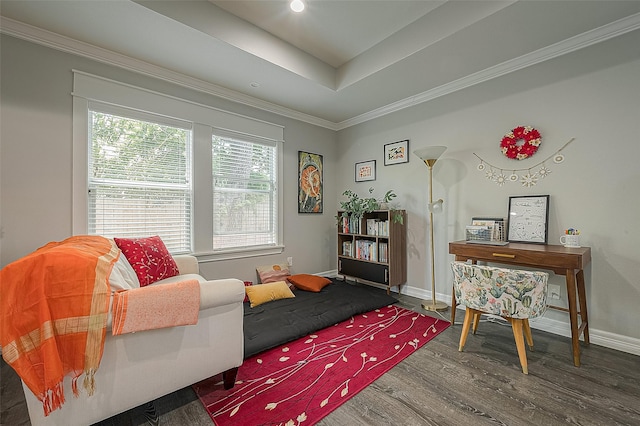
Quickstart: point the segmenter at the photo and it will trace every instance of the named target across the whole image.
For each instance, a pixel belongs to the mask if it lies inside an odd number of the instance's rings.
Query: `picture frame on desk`
[[[549,195],[538,195],[536,196],[513,196],[509,197],[509,213],[508,218],[507,241],[512,242],[540,244],[547,244],[548,238]]]

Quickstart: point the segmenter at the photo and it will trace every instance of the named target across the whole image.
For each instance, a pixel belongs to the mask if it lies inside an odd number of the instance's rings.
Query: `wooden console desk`
[[[591,251],[589,247],[573,248],[566,248],[560,245],[545,245],[518,243],[510,243],[504,246],[486,245],[459,241],[449,243],[449,253],[455,255],[455,261],[465,261],[470,260],[474,263],[481,261],[529,267],[550,270],[559,275],[565,275],[569,309],[550,305],[549,308],[565,311],[569,313],[571,329],[573,358],[575,366],[580,366],[580,350],[579,337],[583,333],[585,345],[589,345],[588,318],[583,269],[591,262]],[[454,324],[457,303],[455,297],[455,293],[452,293],[452,304],[451,323]],[[578,313],[580,317],[580,325],[578,321]]]

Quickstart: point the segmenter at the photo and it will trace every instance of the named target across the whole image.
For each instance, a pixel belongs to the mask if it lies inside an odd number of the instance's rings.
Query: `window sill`
[[[276,246],[272,246],[259,248],[245,249],[206,252],[192,253],[193,256],[197,257],[199,263],[203,263],[221,261],[238,259],[270,255],[281,254],[284,250],[284,246],[280,245]]]

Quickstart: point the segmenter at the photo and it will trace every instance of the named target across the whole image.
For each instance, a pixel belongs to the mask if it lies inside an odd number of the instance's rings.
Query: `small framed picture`
[[[360,162],[355,164],[355,181],[357,182],[368,181],[372,181],[376,179],[376,161],[371,159],[370,161]]]
[[[526,243],[547,244],[548,236],[549,195],[541,195],[537,196],[515,196],[509,197],[509,208],[508,231],[507,238],[509,242],[519,242]]]
[[[409,139],[387,144],[384,145],[384,164],[385,166],[409,162],[409,153],[408,149]]]

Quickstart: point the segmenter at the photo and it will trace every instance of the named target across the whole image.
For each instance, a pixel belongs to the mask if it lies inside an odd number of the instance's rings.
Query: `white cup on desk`
[[[560,238],[560,243],[565,246],[563,247],[572,248],[577,248],[581,247],[580,244],[580,240],[579,235],[562,235]]]

